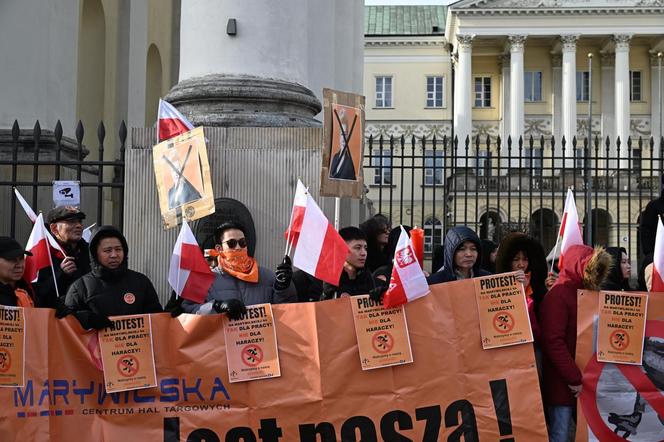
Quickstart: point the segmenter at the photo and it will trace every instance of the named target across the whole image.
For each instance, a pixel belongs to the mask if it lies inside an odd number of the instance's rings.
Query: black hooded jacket
[[[38,271],[38,280],[34,283],[35,297],[40,307],[56,308],[59,302],[63,301],[68,290],[72,283],[87,273],[91,271],[89,245],[85,240],[81,239],[74,249],[66,244],[61,244],[68,257],[72,258],[76,265],[76,271],[71,274],[67,274],[62,270],[61,265],[65,258],[61,252],[51,248],[51,257],[53,264],[53,271],[49,266]],[[56,291],[53,273],[55,275],[58,290]],[[59,293],[60,300],[58,299],[56,293]]]
[[[154,313],[163,311],[156,292],[148,277],[140,273],[128,269],[128,247],[125,237],[113,226],[102,226],[95,232],[90,242],[90,261],[92,270],[72,284],[66,296],[65,304],[72,312],[76,313],[84,328],[86,315],[92,313],[103,316],[111,316]],[[114,237],[119,239],[124,250],[124,260],[117,269],[112,270],[102,266],[97,260],[97,250],[101,239]]]
[[[539,313],[539,305],[548,291],[545,282],[548,275],[548,269],[546,259],[546,255],[542,245],[537,240],[522,233],[512,233],[501,241],[496,259],[496,273],[512,272],[512,262],[517,253],[521,251],[525,253],[528,259],[528,267],[527,272],[530,272],[530,286],[532,290],[532,297],[534,304],[535,312]]]
[[[471,229],[465,226],[455,226],[450,229],[445,236],[444,245],[444,263],[442,268],[438,272],[434,273],[427,278],[429,285],[458,280],[458,277],[454,269],[454,255],[459,248],[467,241],[474,243],[477,247],[478,257],[472,269],[473,277],[486,276],[490,273],[480,268],[480,259],[482,252],[481,243],[476,233]]]
[[[609,247],[604,250],[611,256],[612,266],[606,280],[601,287],[602,290],[620,291],[629,291],[633,289],[629,285],[629,279],[625,279],[622,274],[621,266],[622,256],[623,253],[627,254],[626,249],[619,247]]]

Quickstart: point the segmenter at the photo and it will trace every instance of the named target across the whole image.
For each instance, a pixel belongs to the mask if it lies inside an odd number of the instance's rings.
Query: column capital
[[[578,40],[579,36],[580,35],[574,34],[568,34],[566,35],[562,35],[561,34],[560,39],[562,46],[562,50],[565,51],[572,51],[572,52],[576,51],[576,44]]]
[[[615,46],[615,50],[618,51],[628,51],[629,49],[629,43],[633,35],[629,34],[615,34],[614,36],[613,34],[613,39]]]
[[[505,52],[498,55],[498,62],[501,67],[509,67],[511,58],[509,52]]]
[[[510,52],[523,52],[524,48],[524,44],[527,37],[526,35],[509,35],[508,40],[510,44]]]
[[[456,38],[457,38],[458,48],[461,50],[471,50],[472,48],[472,42],[474,35],[457,35]]]
[[[551,61],[552,67],[557,68],[563,67],[562,66],[562,54],[558,53],[552,53],[551,56]]]

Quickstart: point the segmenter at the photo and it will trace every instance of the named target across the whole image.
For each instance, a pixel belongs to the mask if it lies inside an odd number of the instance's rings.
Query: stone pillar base
[[[281,80],[245,75],[211,74],[205,76],[186,79],[174,86],[165,98],[196,125],[220,127],[320,127],[321,123],[313,117],[321,111],[321,103],[311,91],[302,85]]]

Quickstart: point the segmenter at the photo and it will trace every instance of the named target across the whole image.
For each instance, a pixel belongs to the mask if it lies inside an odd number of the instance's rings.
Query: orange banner
[[[664,440],[664,319],[664,298],[659,294],[651,294],[648,300],[642,366],[635,365],[606,363],[598,361],[597,339],[599,319],[599,297],[606,294],[598,292],[579,291],[578,304],[576,362],[583,374],[583,388],[579,400],[576,442],[596,441],[609,442],[640,441],[647,442]],[[622,293],[622,295],[635,295],[635,293]]]
[[[24,309],[20,307],[10,307],[0,306],[0,387],[24,386],[24,375],[25,325]]]
[[[85,333],[73,316],[56,321],[51,310],[26,309],[26,386],[0,389],[0,433],[12,440],[81,440],[111,441],[151,440],[169,442],[192,440],[237,441],[399,440],[401,436],[417,441],[517,440],[534,442],[547,440],[533,350],[528,344],[485,351],[481,348],[477,309],[468,307],[474,288],[473,281],[458,281],[432,287],[432,294],[406,306],[414,363],[363,372],[359,359],[350,297],[325,302],[273,305],[281,369],[281,377],[240,383],[229,383],[221,316],[182,315],[175,320],[167,314],[151,314],[158,387],[105,394],[96,333]]]

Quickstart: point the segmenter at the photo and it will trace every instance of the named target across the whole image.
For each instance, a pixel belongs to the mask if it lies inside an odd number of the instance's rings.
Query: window
[[[532,173],[532,176],[542,176],[543,160],[543,150],[540,148],[524,148],[525,160],[525,165],[526,169],[530,169]]]
[[[641,101],[641,82],[642,76],[640,71],[629,71],[630,83],[630,101]]]
[[[480,150],[476,153],[478,154],[477,169],[477,176],[481,176],[488,177],[492,176],[491,159],[492,155],[490,151],[484,150]]]
[[[491,77],[475,77],[475,90],[474,88],[475,96],[475,107],[491,107]]]
[[[443,240],[442,231],[442,224],[436,217],[430,217],[425,220],[423,228],[424,232],[424,253],[432,253],[435,245],[442,245]],[[435,272],[439,269],[434,269]]]
[[[388,76],[380,76],[376,78],[376,102],[375,107],[380,108],[392,108],[392,77]]]
[[[524,72],[524,85],[525,89],[524,94],[524,100],[527,102],[537,102],[542,101],[542,72]]]
[[[587,102],[589,99],[589,71],[577,71],[576,74],[576,98],[577,102]]]
[[[426,107],[444,107],[443,94],[444,82],[442,76],[427,76],[427,96]]]
[[[582,176],[585,166],[585,149],[583,148],[578,148],[578,147],[574,150],[575,162],[575,168],[579,169],[579,172]]]
[[[372,153],[371,164],[374,169],[374,179],[373,184],[378,185],[392,185],[392,174],[390,149],[382,149],[382,158],[380,149],[373,149]]]
[[[642,156],[642,154],[641,149],[636,148],[632,148],[632,156],[631,169],[632,173],[640,173],[642,168],[641,160]]]
[[[424,180],[424,185],[439,185],[443,183],[443,151],[436,151],[434,156],[433,150],[425,150],[425,154],[424,163],[425,163]]]

